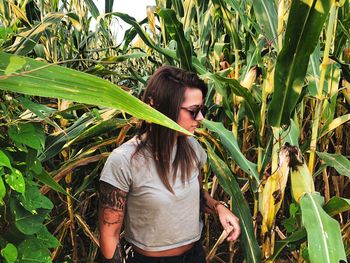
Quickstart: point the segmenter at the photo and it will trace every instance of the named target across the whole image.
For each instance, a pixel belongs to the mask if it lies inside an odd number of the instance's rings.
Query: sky
[[[138,21],[143,20],[146,16],[146,7],[149,5],[154,6],[156,5],[155,0],[115,0],[113,6],[113,11],[118,12],[125,13],[133,17]],[[114,21],[112,25],[113,29],[113,33],[117,38],[117,43],[120,43],[122,40],[124,35],[124,31],[130,28],[129,24],[123,22],[120,18],[118,21]],[[104,13],[105,0],[94,0],[95,3],[99,10],[101,14]]]

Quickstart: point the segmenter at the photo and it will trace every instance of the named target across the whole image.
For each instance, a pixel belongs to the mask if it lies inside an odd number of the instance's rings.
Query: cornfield
[[[204,171],[203,186],[216,198],[230,202],[231,209],[240,218],[241,234],[238,242],[222,242],[223,234],[216,217],[205,215],[204,241],[208,262],[290,262],[345,263],[350,256],[350,57],[350,0],[190,0],[156,1],[156,6],[147,7],[143,21],[137,21],[129,15],[113,11],[113,0],[106,1],[104,13],[100,13],[93,0],[0,0],[0,240],[1,262],[94,262],[98,259],[97,190],[100,170],[111,150],[135,135],[139,118],[184,132],[180,126],[139,100],[149,77],[160,65],[167,64],[197,72],[208,85],[209,91],[205,101],[210,111],[195,135],[208,153],[208,161]],[[121,43],[116,43],[112,25],[117,20],[131,24]],[[95,28],[90,25],[97,20]]]

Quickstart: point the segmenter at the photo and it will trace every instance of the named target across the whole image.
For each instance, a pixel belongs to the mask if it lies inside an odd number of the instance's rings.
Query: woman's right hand
[[[240,229],[239,218],[234,215],[230,210],[220,203],[217,207],[217,211],[219,219],[223,227],[228,234],[227,241],[232,241],[237,240],[240,234]]]
[[[115,249],[115,251],[113,257],[109,259],[107,259],[103,257],[102,262],[103,263],[124,263],[124,259],[125,257],[123,251],[123,249],[120,244],[120,241]]]

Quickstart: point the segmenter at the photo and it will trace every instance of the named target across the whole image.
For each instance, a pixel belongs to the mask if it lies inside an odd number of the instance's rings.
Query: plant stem
[[[277,170],[278,166],[278,154],[280,146],[279,143],[280,132],[281,128],[279,127],[272,127],[273,135],[273,144],[272,153],[271,170],[271,174],[272,174]]]
[[[283,27],[284,9],[284,0],[280,0],[278,6],[278,46],[279,52],[282,48],[283,32]]]
[[[323,97],[323,91],[325,79],[326,71],[328,65],[330,48],[334,27],[336,21],[337,5],[333,4],[330,11],[330,16],[326,36],[326,41],[323,60],[321,67],[320,79],[318,93],[316,100],[316,108],[312,125],[312,135],[310,144],[309,169],[311,174],[313,174],[315,159],[315,154],[317,142],[318,133],[318,129],[321,113],[324,98]]]

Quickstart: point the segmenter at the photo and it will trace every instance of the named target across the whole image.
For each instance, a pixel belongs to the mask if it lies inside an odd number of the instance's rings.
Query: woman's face
[[[180,109],[178,118],[177,123],[182,127],[188,131],[194,134],[194,130],[198,127],[200,121],[204,118],[202,114],[198,109],[203,106],[203,96],[201,90],[197,88],[186,88],[184,95],[184,100],[182,104]],[[199,113],[195,116],[194,116],[197,111]]]

